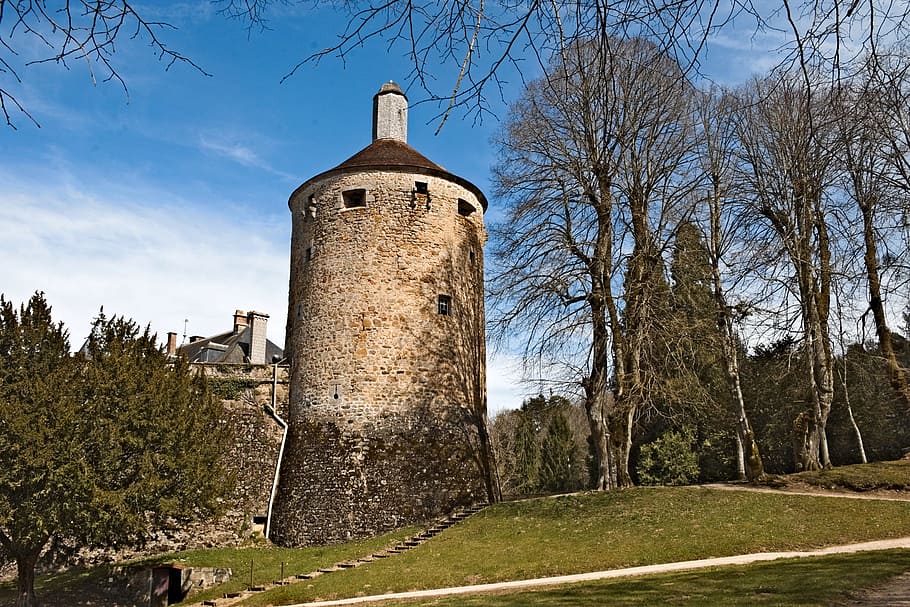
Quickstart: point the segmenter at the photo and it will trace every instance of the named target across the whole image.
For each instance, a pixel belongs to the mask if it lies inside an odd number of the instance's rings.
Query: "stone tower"
[[[483,268],[485,197],[475,185],[446,171],[407,145],[407,99],[396,83],[388,82],[373,98],[373,142],[343,163],[306,181],[291,194],[292,232],[288,323],[286,350],[291,360],[289,431],[272,518],[270,538],[282,545],[318,544],[363,537],[432,518],[472,502],[486,500],[491,488],[487,464]]]

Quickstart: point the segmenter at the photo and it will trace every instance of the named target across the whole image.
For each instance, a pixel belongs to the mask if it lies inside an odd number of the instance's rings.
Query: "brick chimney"
[[[234,314],[233,319],[233,333],[238,334],[244,330],[247,326],[248,321],[246,314],[243,310],[237,309]]]
[[[167,332],[167,339],[166,354],[169,356],[176,356],[177,332]]]
[[[382,139],[395,139],[407,143],[408,101],[401,89],[396,83],[390,81],[383,85],[373,99],[373,140]]]
[[[266,340],[267,322],[270,315],[258,312],[250,311],[247,317],[247,321],[250,328],[250,344],[249,353],[250,363],[255,364],[266,364]]]

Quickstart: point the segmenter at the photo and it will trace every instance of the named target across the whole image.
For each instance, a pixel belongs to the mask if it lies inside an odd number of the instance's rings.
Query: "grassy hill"
[[[910,536],[910,503],[851,500],[833,497],[771,494],[726,491],[699,487],[641,488],[598,494],[586,494],[497,504],[415,549],[396,557],[265,593],[250,600],[245,605],[289,604],[312,600],[550,576],[746,553],[808,549],[867,540]]]
[[[496,504],[407,553],[255,595],[243,605],[282,605],[311,600],[541,577],[747,553],[807,549],[868,540],[910,536],[910,502],[734,491],[700,487],[640,488],[597,494],[582,494]],[[488,605],[654,604],[660,592],[670,593],[663,598],[696,597],[694,604],[806,604],[809,596],[825,601],[851,588],[868,585],[910,568],[910,550],[758,564],[744,567],[615,581],[473,599],[460,597],[417,604]],[[198,551],[162,556],[158,561],[178,561],[190,566],[231,566],[236,574],[230,585],[206,593],[210,598],[246,585],[250,559],[256,563],[255,584],[279,578],[282,561],[287,575],[306,572],[370,553],[405,536],[409,529],[396,534],[359,543],[296,550],[267,547]],[[847,470],[832,480],[829,474],[817,482],[807,475],[797,478],[799,484],[876,489],[910,486],[910,466],[906,461]],[[72,596],[73,589],[103,577],[97,571],[48,576],[38,591],[45,597]],[[10,603],[11,589],[9,583],[0,589],[0,606]]]

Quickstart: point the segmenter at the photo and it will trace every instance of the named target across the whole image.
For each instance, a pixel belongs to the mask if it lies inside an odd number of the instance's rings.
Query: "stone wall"
[[[224,404],[232,424],[234,440],[225,446],[225,461],[228,472],[235,476],[236,488],[226,501],[226,514],[216,524],[222,533],[233,533],[239,541],[261,532],[261,526],[253,525],[253,517],[266,517],[283,431],[279,423],[266,409],[271,406],[274,367],[270,365],[253,365],[201,364],[212,388]],[[277,378],[276,413],[285,420],[288,414],[288,367],[279,365]]]
[[[477,424],[482,423],[486,408],[483,300],[483,209],[472,191],[450,180],[418,172],[388,170],[333,174],[296,193],[291,201],[292,235],[289,329],[286,350],[291,359],[290,433],[274,520],[275,542],[293,545],[339,541],[425,520],[487,496],[477,465]],[[344,191],[365,190],[365,205],[346,209]],[[448,297],[448,315],[439,313],[439,296]],[[416,192],[418,182],[427,184],[428,196]]]

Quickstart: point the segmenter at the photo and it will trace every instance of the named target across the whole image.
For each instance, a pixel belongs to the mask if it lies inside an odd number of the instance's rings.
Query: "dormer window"
[[[350,209],[351,208],[359,208],[366,207],[366,190],[361,188],[357,189],[347,190],[342,193],[344,208]]]

